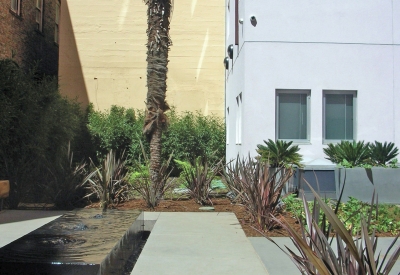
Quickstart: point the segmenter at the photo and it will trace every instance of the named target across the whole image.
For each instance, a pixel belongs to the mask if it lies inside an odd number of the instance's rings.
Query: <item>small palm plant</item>
[[[352,167],[361,166],[370,162],[370,144],[363,141],[357,141],[359,142],[354,141],[350,142],[351,141],[342,141],[337,144],[328,144],[328,147],[323,149],[325,154],[327,155],[327,159],[337,164],[341,164],[345,163],[347,167]]]
[[[391,142],[382,144],[381,142],[376,141],[370,145],[371,157],[372,162],[376,165],[381,166],[385,166],[398,155],[398,149],[399,148],[395,147],[395,144]]]
[[[278,140],[275,142],[268,138],[268,142],[264,140],[266,146],[261,144],[257,145],[257,152],[261,157],[262,161],[268,161],[271,167],[282,167],[286,166],[295,165],[301,167],[302,156],[297,152],[301,149],[296,145],[292,145],[292,141],[286,142],[288,141]]]

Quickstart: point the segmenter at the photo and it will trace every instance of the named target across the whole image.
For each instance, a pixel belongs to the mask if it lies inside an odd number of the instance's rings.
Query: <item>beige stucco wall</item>
[[[143,109],[147,90],[146,85],[146,5],[140,0],[115,0],[111,1],[97,0],[62,0],[60,26],[59,68],[60,88],[61,92],[86,104],[91,101],[97,109],[104,110],[113,105]],[[167,96],[167,101],[179,111],[192,110],[199,110],[204,114],[214,113],[220,116],[224,116],[224,72],[223,59],[225,55],[224,44],[224,0],[182,0],[175,1],[170,33],[173,43],[170,51]]]

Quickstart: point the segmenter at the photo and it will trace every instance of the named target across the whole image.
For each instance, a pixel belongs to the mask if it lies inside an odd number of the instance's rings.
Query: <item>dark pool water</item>
[[[82,209],[72,211],[0,249],[0,274],[19,274],[17,273],[6,273],[20,268],[24,272],[33,272],[31,274],[119,274],[120,266],[124,266],[125,262],[142,239],[142,233],[144,223],[143,216],[140,211],[130,210],[109,210],[103,214],[97,209]],[[35,268],[41,268],[41,273],[35,273]],[[48,268],[57,270],[42,272]],[[74,271],[81,268],[82,272]]]

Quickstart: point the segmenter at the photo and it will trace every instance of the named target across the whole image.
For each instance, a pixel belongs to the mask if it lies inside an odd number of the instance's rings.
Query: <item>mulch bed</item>
[[[159,205],[153,210],[148,207],[143,199],[135,199],[118,204],[114,208],[123,210],[132,209],[137,209],[145,211],[164,212],[204,212],[199,209],[200,205],[193,200],[189,199],[172,200],[168,199],[161,201]],[[232,204],[228,198],[213,198],[212,201],[216,212],[234,212],[247,237],[262,237],[263,235],[253,228],[250,216],[242,205]],[[290,226],[298,232],[300,233],[300,226],[297,220],[293,217],[291,213],[283,212],[276,217],[279,219],[285,219]],[[278,227],[264,233],[264,235],[270,237],[288,237],[287,231]],[[394,235],[389,232],[376,232],[376,236],[381,237],[393,237]],[[99,203],[93,203],[85,208],[92,208],[94,207],[99,208]]]
[[[201,206],[193,200],[188,199],[174,200],[164,200],[153,210],[148,208],[144,200],[140,199],[136,199],[118,204],[115,208],[123,210],[130,209],[139,209],[144,211],[167,212],[204,212],[198,208]],[[226,198],[214,198],[212,201],[216,212],[233,212],[238,219],[247,237],[261,237],[262,235],[252,227],[250,216],[246,212],[245,208],[241,205],[232,204],[230,200]],[[285,219],[294,229],[299,230],[300,227],[296,220],[288,213],[283,213],[277,217],[280,219]],[[283,237],[288,236],[285,230],[281,228],[275,228],[270,231],[265,232],[265,235],[272,237]],[[87,206],[88,208],[95,207],[99,207],[98,202]]]

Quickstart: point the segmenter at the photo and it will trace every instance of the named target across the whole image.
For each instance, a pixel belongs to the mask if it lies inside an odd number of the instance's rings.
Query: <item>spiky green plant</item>
[[[380,166],[384,166],[398,155],[398,148],[394,146],[396,145],[394,143],[390,142],[389,143],[385,142],[383,144],[380,142],[376,141],[370,145],[371,159],[374,164]]]
[[[282,167],[286,166],[295,165],[301,167],[302,156],[298,153],[300,149],[297,145],[292,145],[293,141],[289,141],[278,140],[275,142],[268,138],[268,142],[264,140],[265,145],[259,144],[257,146],[257,152],[261,157],[262,161],[268,161],[271,167]]]
[[[338,154],[338,149],[339,151],[337,144],[329,143],[328,145],[327,143],[327,148],[322,149],[327,157],[325,158],[336,164],[338,164],[344,160],[342,158],[341,160]]]
[[[144,158],[144,163],[140,163],[136,161],[133,162],[133,167],[137,174],[136,176],[130,177],[130,183],[133,189],[140,194],[142,198],[146,201],[148,207],[154,209],[159,203],[163,197],[166,192],[171,189],[173,185],[173,181],[168,181],[168,179],[172,170],[168,168],[172,158],[172,153],[168,160],[161,165],[160,170],[157,171],[158,175],[159,181],[152,183],[150,176],[150,161],[148,157],[145,152],[143,144],[140,142],[141,147]]]
[[[220,171],[220,165],[221,161],[215,164],[213,163],[210,164],[206,156],[198,157],[190,162],[190,166],[186,165],[182,166],[183,171],[184,183],[183,183],[189,192],[189,196],[193,199],[198,203],[202,205],[212,205],[212,202],[210,198],[210,194],[213,189],[211,184],[213,180]]]
[[[364,143],[364,141],[357,141],[359,142],[354,141],[350,142],[351,141],[342,141],[339,143],[334,145],[332,144],[328,144],[328,147],[323,149],[324,153],[327,155],[327,159],[337,164],[341,164],[342,162],[346,162],[347,166],[352,167],[360,166],[366,164],[370,163],[370,147],[369,143]]]
[[[258,230],[269,230],[277,224],[270,216],[276,214],[281,196],[282,190],[289,179],[293,174],[293,169],[284,167],[275,168],[271,168],[267,162],[260,160],[254,160],[249,156],[247,159],[238,157],[234,164],[230,163],[226,168],[224,175],[229,189],[237,195],[235,200],[243,204],[257,226]]]
[[[103,161],[101,167],[96,167],[91,160],[92,173],[88,174],[81,185],[86,187],[90,192],[84,197],[96,196],[100,201],[103,212],[107,210],[109,204],[115,204],[128,199],[129,191],[129,185],[127,184],[126,177],[127,169],[125,165],[126,161],[123,153],[120,159],[116,159],[114,150],[111,149]]]
[[[298,254],[288,248],[287,251],[281,248],[284,253],[288,255],[302,274],[317,275],[315,274],[328,275],[388,275],[396,262],[400,255],[400,247],[397,247],[387,262],[385,262],[388,254],[397,241],[398,235],[394,240],[387,250],[381,262],[380,252],[376,257],[377,238],[374,230],[371,236],[368,234],[371,218],[372,210],[366,218],[362,217],[360,229],[355,239],[339,219],[335,211],[330,208],[319,196],[309,184],[309,186],[315,197],[313,212],[311,213],[307,206],[307,202],[303,192],[302,197],[306,219],[306,226],[300,219],[301,231],[300,235],[284,220],[273,219],[284,227],[289,234],[292,241],[299,252]],[[330,228],[333,228],[336,235],[337,250],[335,252],[332,246],[332,241],[327,241],[331,233]],[[324,223],[322,225],[318,223],[321,209],[323,213],[323,221],[328,221],[330,226],[326,227]],[[271,241],[277,245],[273,240],[267,237]]]

